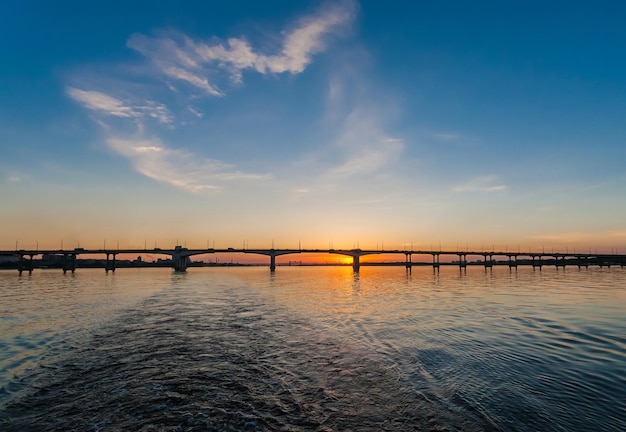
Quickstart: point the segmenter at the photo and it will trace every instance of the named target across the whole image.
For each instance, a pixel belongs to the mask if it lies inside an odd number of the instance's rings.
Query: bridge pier
[[[352,264],[353,270],[356,274],[357,273],[360,271],[360,255],[355,254],[354,256],[353,254],[353,262]]]
[[[66,274],[68,270],[72,272],[70,273],[74,273],[76,269],[76,254],[64,254],[63,267],[63,273]]]
[[[493,259],[492,255],[486,254],[483,255],[484,259],[484,266],[485,268],[492,267],[493,265]]]
[[[275,254],[271,254],[270,257],[270,272],[275,272],[276,268],[276,256]]]
[[[23,271],[28,271],[29,274],[32,274],[34,267],[33,256],[35,256],[31,254],[30,256],[29,254],[29,260],[24,259],[24,255],[20,255],[20,259],[18,265],[18,271],[20,275],[22,275]]]
[[[110,271],[115,272],[116,268],[116,253],[107,253],[106,256],[105,272],[107,273]],[[112,255],[112,260],[110,260],[110,255]]]
[[[276,250],[273,248],[269,250],[253,250],[255,249],[250,250],[246,249],[241,252],[248,254],[258,254],[262,255],[269,256],[270,260],[269,268],[271,273],[275,273],[277,265],[276,262],[276,257],[283,255],[301,253],[301,250]]]
[[[566,265],[566,261],[564,256],[559,259],[559,256],[555,256],[555,265],[558,269],[558,267],[563,267],[564,269]]]
[[[187,268],[187,257],[182,255],[180,255],[176,254],[172,256],[173,263],[173,267],[174,271],[179,273],[186,272]]]
[[[433,268],[437,268],[437,270],[440,266],[440,257],[438,253],[433,253],[433,265],[432,263]]]
[[[509,264],[508,262],[509,268],[517,268],[518,264],[517,263],[517,256],[510,255],[508,256]]]
[[[538,258],[538,263],[535,262],[535,260],[536,256],[534,254],[532,257],[532,266],[534,270],[536,266],[537,267],[540,269],[541,269],[543,264],[541,255]]]
[[[174,247],[174,252],[172,255],[172,265],[175,272],[180,273],[186,272],[188,264],[189,258],[189,254],[185,253],[188,249],[178,245]]]
[[[466,254],[462,254],[460,253],[458,254],[459,260],[459,268],[466,268],[467,266],[467,259]]]
[[[412,254],[410,253],[405,253],[405,266],[410,272],[412,269]]]
[[[345,250],[341,250],[329,249],[328,252],[332,254],[333,253],[352,257],[352,263],[353,271],[357,274],[360,270],[360,257],[364,255],[375,254],[379,251],[364,251],[360,249]],[[408,260],[405,265],[408,267],[413,264],[410,262],[409,253],[401,252],[406,254]]]

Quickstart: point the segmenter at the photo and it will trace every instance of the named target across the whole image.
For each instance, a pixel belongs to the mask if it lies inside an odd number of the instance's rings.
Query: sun
[[[337,263],[335,264],[351,265],[353,260],[353,258],[349,256],[339,255],[337,255],[332,258],[332,262]]]

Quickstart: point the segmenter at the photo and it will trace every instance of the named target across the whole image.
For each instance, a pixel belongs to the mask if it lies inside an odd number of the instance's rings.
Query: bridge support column
[[[518,264],[517,263],[517,256],[515,256],[509,255],[509,264],[508,262],[509,268],[517,268]]]
[[[466,254],[458,254],[459,260],[459,268],[466,268],[467,266],[467,261]]]
[[[68,270],[72,272],[70,273],[74,273],[76,268],[76,254],[64,254],[63,267],[63,273],[66,274]]]
[[[187,266],[187,256],[177,254],[173,254],[172,257],[173,263],[173,267],[174,271],[179,273],[182,272],[186,272]]]
[[[411,270],[412,270],[412,254],[410,253],[405,253],[405,265],[406,269]]]
[[[433,268],[439,268],[440,266],[440,258],[439,254],[435,253],[433,253]]]
[[[270,257],[270,272],[275,272],[276,268],[276,256],[275,254],[271,254]]]
[[[358,255],[353,255],[353,261],[352,265],[353,267],[353,271],[356,273],[358,273],[360,269],[360,256]]]
[[[106,259],[105,270],[108,274],[109,271],[115,272],[116,268],[116,255],[115,253],[111,254],[107,253],[106,255]],[[112,255],[112,260],[110,260],[110,255]]]
[[[484,266],[485,268],[492,267],[493,265],[493,259],[491,255],[485,255],[487,254],[483,255],[484,259]]]
[[[20,259],[18,265],[18,271],[20,275],[21,275],[23,271],[28,271],[29,274],[32,274],[34,268],[33,255],[29,255],[29,260],[24,259],[24,255],[20,255]]]

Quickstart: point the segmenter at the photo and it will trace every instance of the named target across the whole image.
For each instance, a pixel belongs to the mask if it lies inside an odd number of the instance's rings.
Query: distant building
[[[65,258],[63,255],[48,254],[44,254],[41,261],[42,265],[59,265],[63,263]]]
[[[19,257],[17,256],[0,256],[0,264],[7,263],[15,263],[19,262]]]

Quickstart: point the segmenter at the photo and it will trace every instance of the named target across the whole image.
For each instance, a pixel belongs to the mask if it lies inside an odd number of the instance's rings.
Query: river
[[[64,275],[60,270],[40,270],[19,276],[16,271],[0,271],[0,430],[141,431],[267,430],[368,431],[626,431],[626,270],[619,268],[485,268],[415,267],[410,274],[402,267],[363,267],[356,276],[350,267],[279,267],[273,275],[264,267],[239,268],[193,268],[180,275],[168,269],[119,269],[114,274],[90,268]]]

